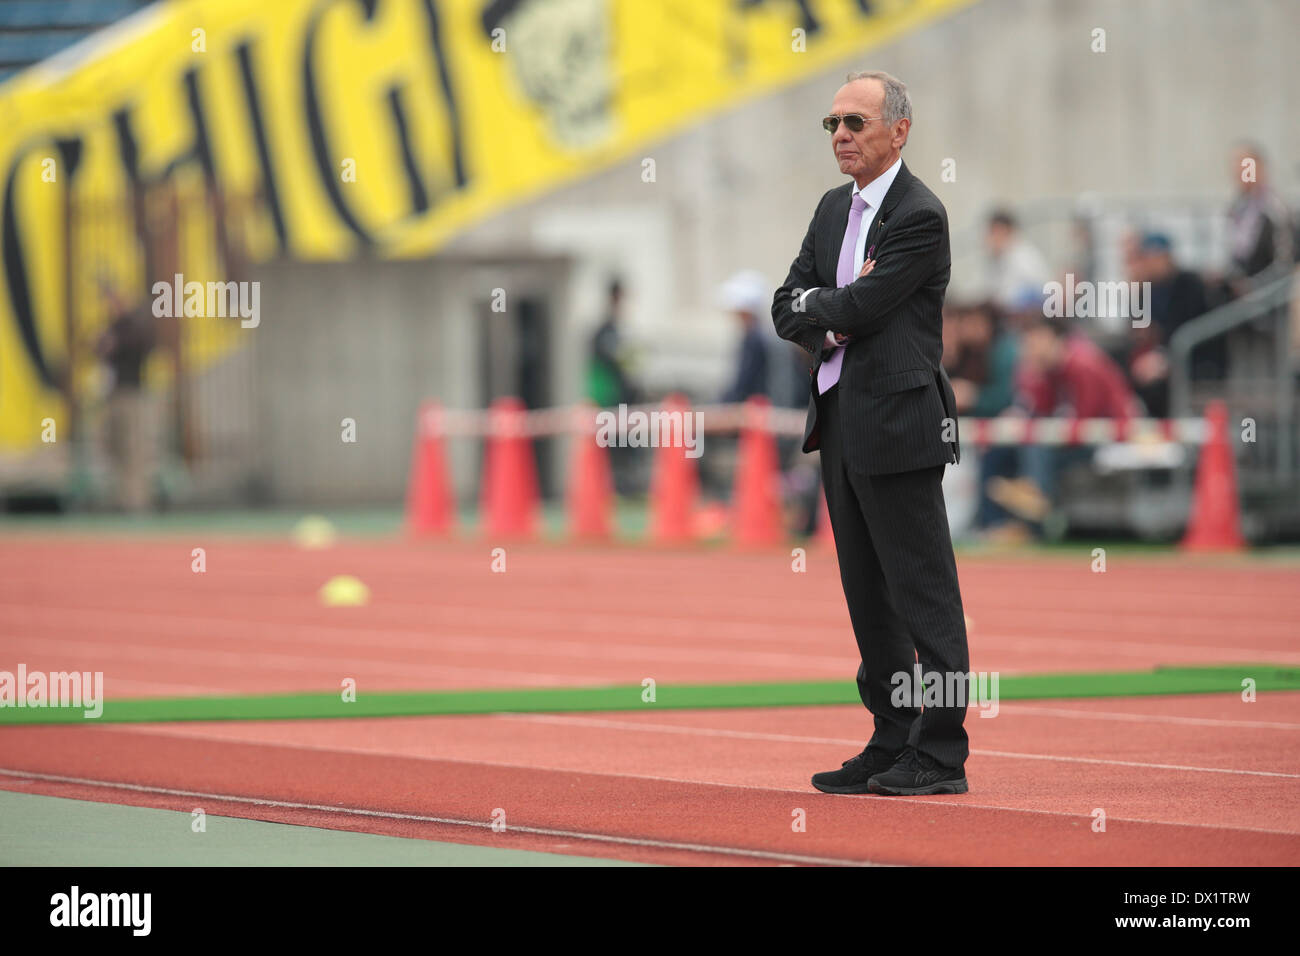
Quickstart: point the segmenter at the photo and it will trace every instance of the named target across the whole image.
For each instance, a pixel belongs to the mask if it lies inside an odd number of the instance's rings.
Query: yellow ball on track
[[[323,585],[319,593],[321,603],[328,607],[362,606],[368,603],[370,595],[369,588],[355,577],[348,575],[340,575],[332,578]]]

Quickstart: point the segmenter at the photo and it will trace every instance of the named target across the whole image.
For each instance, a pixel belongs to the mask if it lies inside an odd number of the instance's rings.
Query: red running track
[[[672,863],[771,863],[1293,865],[1300,861],[1300,694],[1269,694],[1250,705],[1233,696],[1005,703],[994,720],[971,715],[970,795],[926,798],[833,797],[813,792],[806,779],[857,751],[867,733],[865,713],[854,707],[0,729],[0,784],[2,788],[415,837]],[[850,678],[852,640],[830,557],[813,551],[808,575],[791,573],[788,555],[511,547],[506,575],[490,574],[487,545],[368,545],[305,553],[273,543],[195,539],[117,543],[38,539],[0,548],[0,669],[103,669],[110,694],[130,695],[332,689],[351,675],[366,689],[637,683],[645,676],[682,681]],[[1078,559],[961,561],[975,669],[1011,672],[1260,660],[1295,664],[1300,600],[1293,569],[1249,561],[1196,563],[1113,558],[1105,575],[1093,575],[1086,552]],[[321,582],[335,573],[356,573],[373,588],[368,608],[323,609],[314,597]],[[190,547],[207,548],[208,573],[190,572]],[[506,833],[488,827],[497,807],[506,812]],[[798,809],[807,815],[804,833],[790,827]],[[1097,808],[1106,813],[1105,833],[1092,829]]]
[[[1300,862],[1300,693],[1267,694],[1251,705],[1229,695],[1005,704],[996,719],[971,718],[976,745],[966,769],[973,788],[968,795],[924,798],[836,797],[813,792],[806,778],[857,750],[865,719],[855,708],[801,708],[566,715],[520,715],[85,727],[4,728],[0,735],[0,788],[171,808],[405,836],[662,862],[767,862],[992,865],[1295,865]],[[507,834],[493,833],[487,826],[498,807],[506,813]],[[796,810],[806,813],[806,832],[791,830]],[[1105,812],[1105,832],[1094,831],[1095,810]]]
[[[368,690],[639,684],[648,675],[663,683],[852,678],[856,653],[832,553],[811,550],[806,573],[793,573],[789,554],[508,545],[506,574],[492,574],[488,544],[357,543],[325,551],[197,534],[162,541],[0,538],[0,667],[103,670],[108,693],[117,697],[334,690],[346,676]],[[958,563],[971,631],[972,669],[1007,674],[1044,671],[1137,669],[1168,663],[1204,664],[1255,661],[1300,666],[1300,573],[1292,566],[1247,560],[1189,561],[1111,556],[1106,574],[1091,573],[1091,552],[1081,547],[1078,557],[964,558]],[[337,574],[356,574],[372,589],[371,604],[356,608],[324,608],[316,597],[322,583]],[[192,547],[206,548],[207,572],[190,570]]]

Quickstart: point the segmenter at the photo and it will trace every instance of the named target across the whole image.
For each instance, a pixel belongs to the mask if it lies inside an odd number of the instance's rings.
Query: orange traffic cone
[[[779,464],[775,440],[769,421],[770,403],[763,397],[752,397],[746,404],[745,414],[746,422],[741,432],[733,496],[733,526],[735,543],[742,546],[761,546],[779,543],[784,536],[779,478]]]
[[[503,397],[493,403],[489,418],[489,433],[485,464],[485,474],[481,498],[482,526],[489,536],[533,536],[537,534],[540,505],[536,469],[531,440],[524,430],[524,404],[516,397]]]
[[[572,537],[606,540],[612,536],[613,483],[608,451],[598,440],[594,428],[596,410],[594,405],[587,404],[578,410],[573,438],[574,446],[567,504],[569,531]]]
[[[1232,448],[1229,443],[1226,406],[1220,399],[1207,404],[1205,415],[1209,436],[1201,451],[1198,463],[1191,512],[1187,532],[1181,543],[1183,551],[1235,551],[1244,548],[1245,542],[1240,529],[1240,513]]]
[[[685,448],[660,445],[656,452],[655,470],[652,475],[650,490],[650,539],[657,543],[675,543],[692,540],[694,536],[693,522],[699,495],[699,481],[694,460],[687,457]],[[676,412],[684,416],[689,413],[688,404],[680,394],[672,394],[665,399],[664,411],[670,414]]]
[[[407,495],[407,529],[415,535],[432,535],[445,533],[452,529],[454,522],[454,497],[447,471],[443,447],[443,426],[441,409],[437,402],[427,402],[420,406]]]

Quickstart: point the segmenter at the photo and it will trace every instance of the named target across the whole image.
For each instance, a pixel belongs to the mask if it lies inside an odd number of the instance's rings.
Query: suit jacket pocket
[[[911,370],[880,377],[874,388],[887,390],[876,394],[842,395],[842,399],[851,400],[851,407],[844,410],[845,434],[849,436],[850,422],[854,424],[853,441],[846,437],[844,444],[844,462],[851,470],[868,474],[882,474],[909,471],[945,463],[950,457],[947,446],[942,440],[943,403],[932,372],[928,370]]]
[[[877,377],[870,382],[869,389],[869,395],[887,395],[927,385],[934,381],[934,373],[928,369],[921,368],[901,371]]]

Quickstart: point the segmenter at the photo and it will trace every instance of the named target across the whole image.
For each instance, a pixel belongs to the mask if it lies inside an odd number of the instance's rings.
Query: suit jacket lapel
[[[825,286],[832,288],[836,287],[837,271],[840,251],[848,221],[853,189],[851,182],[846,184],[836,193],[824,218],[826,234],[825,252],[819,265]],[[871,249],[877,242],[883,226],[887,225],[890,214],[909,188],[913,177],[904,162],[882,202],[880,211],[873,218],[867,240],[867,249]]]
[[[867,249],[871,250],[878,241],[883,227],[888,224],[888,219],[895,207],[910,187],[912,176],[905,163],[903,162],[881,205],[880,213],[874,218],[867,240]]]
[[[825,218],[828,240],[825,245],[826,252],[820,265],[825,287],[835,288],[840,250],[847,227],[852,195],[852,184],[851,182],[833,197],[833,201]]]

